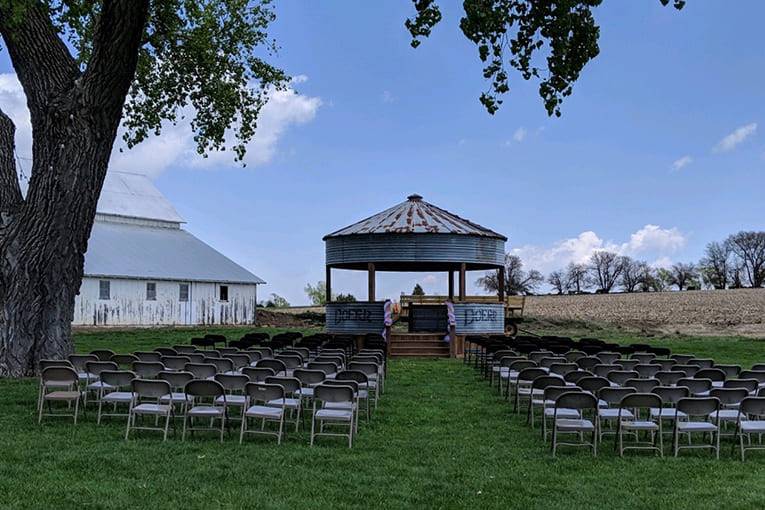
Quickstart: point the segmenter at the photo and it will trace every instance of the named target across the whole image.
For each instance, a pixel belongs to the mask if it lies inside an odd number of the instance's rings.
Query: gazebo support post
[[[504,302],[505,298],[505,268],[501,266],[498,270],[498,296],[500,302]]]
[[[368,269],[368,301],[373,302],[375,301],[375,264],[370,262],[367,267]]]
[[[464,303],[466,296],[466,263],[460,263],[459,280],[459,301]]]
[[[326,286],[326,294],[325,299],[326,303],[330,303],[332,301],[331,282],[331,266],[327,265],[326,268],[325,278]]]
[[[449,300],[454,301],[454,271],[449,269],[448,274],[448,294]]]

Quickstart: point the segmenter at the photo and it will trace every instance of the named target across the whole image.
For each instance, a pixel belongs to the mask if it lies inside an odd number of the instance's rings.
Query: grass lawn
[[[471,369],[453,360],[425,361],[403,360],[390,362],[387,391],[371,424],[363,424],[353,450],[346,449],[341,440],[325,439],[312,449],[307,445],[307,434],[291,432],[282,446],[269,439],[252,438],[242,445],[232,436],[221,445],[212,437],[198,437],[184,443],[173,437],[163,444],[154,433],[143,433],[127,442],[123,440],[124,418],[96,427],[94,412],[74,428],[70,421],[49,419],[38,427],[35,412],[36,381],[0,381],[0,508],[343,508],[356,507],[501,508],[765,508],[765,453],[754,451],[744,465],[731,454],[730,440],[725,440],[721,460],[715,461],[706,453],[685,453],[680,459],[634,455],[619,460],[608,438],[596,460],[583,451],[566,450],[554,460],[537,432],[530,431]],[[123,352],[188,341],[194,330],[142,330],[131,332],[98,332],[77,334],[76,341],[80,352],[104,346]],[[765,360],[765,345],[762,341],[728,338],[684,339],[655,339],[674,349],[747,365]]]

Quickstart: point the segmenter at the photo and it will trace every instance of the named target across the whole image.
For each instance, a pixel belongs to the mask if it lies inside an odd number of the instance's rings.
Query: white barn
[[[175,209],[146,176],[122,172],[109,172],[98,205],[96,220],[91,234],[85,259],[84,276],[79,294],[76,298],[73,325],[118,326],[253,324],[256,318],[257,286],[266,282],[181,228],[183,221]]]

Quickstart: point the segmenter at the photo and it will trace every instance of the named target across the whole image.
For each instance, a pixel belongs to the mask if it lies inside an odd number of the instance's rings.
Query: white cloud
[[[726,152],[733,149],[755,133],[757,128],[757,123],[752,122],[736,129],[722,139],[718,143],[713,149],[714,152]]]
[[[686,155],[676,160],[672,164],[672,170],[678,171],[692,163],[694,161],[690,155]]]
[[[604,250],[613,251],[620,254],[638,257],[648,256],[653,257],[667,257],[685,246],[686,240],[685,236],[676,228],[665,229],[658,226],[649,224],[630,235],[629,239],[625,242],[619,243],[604,240],[591,230],[580,233],[577,237],[565,239],[555,243],[550,247],[531,245],[526,245],[512,250],[515,254],[519,255],[527,267],[537,269],[546,273],[566,266],[569,262],[580,263],[586,263],[595,251]]]
[[[397,97],[394,96],[393,93],[388,90],[384,90],[381,97],[382,101],[389,104],[397,101]]]
[[[527,130],[523,127],[518,127],[513,134],[513,140],[519,143],[523,142],[525,139],[527,135]]]

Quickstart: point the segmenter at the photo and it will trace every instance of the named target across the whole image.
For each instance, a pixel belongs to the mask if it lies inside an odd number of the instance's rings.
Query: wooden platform
[[[405,358],[403,357],[426,358],[446,358],[450,357],[450,351],[449,344],[443,340],[445,334],[429,333],[404,333],[394,332],[391,336],[389,348],[389,355],[392,357]]]

